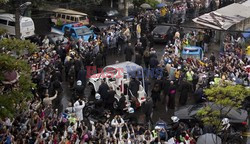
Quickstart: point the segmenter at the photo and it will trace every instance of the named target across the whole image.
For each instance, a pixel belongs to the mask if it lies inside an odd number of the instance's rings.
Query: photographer
[[[123,119],[120,115],[116,115],[112,121],[111,122],[111,126],[121,128],[123,127],[125,123]]]

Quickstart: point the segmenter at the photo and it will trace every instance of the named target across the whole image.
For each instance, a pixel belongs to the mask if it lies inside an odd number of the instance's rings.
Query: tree
[[[31,98],[32,98],[31,88],[35,86],[32,82],[31,79],[31,68],[28,63],[28,59],[23,55],[28,55],[36,51],[36,45],[26,40],[13,39],[9,39],[5,38],[1,40],[0,41],[0,89],[1,87],[0,94],[0,117],[4,117],[7,116],[12,117],[23,109],[26,108],[27,103],[25,102]],[[18,80],[15,84],[8,84],[10,85],[3,84],[3,82],[6,78],[5,74],[9,72],[13,72],[14,71],[18,72],[20,76]]]
[[[222,125],[221,118],[223,118],[228,115],[228,114],[232,109],[241,107],[242,103],[246,97],[250,94],[250,90],[240,85],[234,85],[231,83],[225,83],[224,81],[223,85],[218,86],[218,85],[211,87],[212,88],[205,89],[205,95],[206,95],[209,102],[212,102],[202,109],[198,111],[198,116],[200,116],[202,121],[205,125],[214,126],[217,135],[222,129]],[[213,108],[214,104],[220,108],[216,110],[214,109]]]

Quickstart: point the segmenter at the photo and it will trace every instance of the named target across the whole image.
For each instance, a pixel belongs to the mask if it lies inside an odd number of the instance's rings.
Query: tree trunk
[[[15,37],[18,39],[22,38],[21,37],[20,30],[20,11],[19,7],[17,7],[15,13]]]
[[[124,0],[124,16],[128,16],[128,0]]]

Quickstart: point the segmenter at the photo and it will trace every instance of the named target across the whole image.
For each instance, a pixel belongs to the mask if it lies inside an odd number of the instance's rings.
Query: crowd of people
[[[246,86],[250,87],[250,76],[245,69],[250,62],[244,55],[245,42],[243,36],[234,37],[229,35],[225,37],[223,54],[218,57],[213,53],[209,56],[207,53],[209,51],[208,47],[213,35],[211,30],[201,31],[193,31],[185,33],[181,27],[172,28],[169,41],[165,47],[162,58],[157,57],[151,32],[157,16],[152,12],[144,12],[137,16],[131,26],[127,22],[120,21],[104,30],[103,28],[100,33],[96,38],[92,37],[86,42],[81,39],[74,41],[69,36],[67,44],[58,39],[55,45],[51,45],[48,38],[36,37],[35,42],[38,46],[39,51],[35,53],[28,58],[28,62],[32,68],[32,80],[38,87],[31,89],[34,96],[29,103],[29,108],[21,114],[12,119],[7,117],[0,120],[0,143],[8,144],[13,143],[46,144],[44,143],[57,144],[112,143],[116,143],[120,144],[125,143],[146,143],[194,144],[198,137],[208,131],[204,130],[197,124],[192,128],[188,128],[186,124],[179,121],[179,117],[171,116],[172,123],[168,124],[161,119],[155,123],[152,122],[152,113],[161,99],[165,106],[165,110],[172,109],[176,109],[176,104],[183,105],[187,103],[189,95],[193,94],[196,103],[200,103],[205,96],[203,90],[213,85],[218,85],[223,84],[223,81],[229,81]],[[103,83],[104,88],[95,102],[95,106],[99,107],[100,111],[107,109],[113,113],[105,113],[106,120],[94,120],[84,115],[84,109],[88,103],[89,97],[84,93],[87,86],[86,70],[86,66],[97,66],[98,68],[106,66],[106,59],[111,54],[119,54],[123,56],[125,61],[133,61],[137,64],[150,69],[161,68],[164,72],[155,78],[146,77],[145,82],[145,90],[148,95],[146,102],[136,111],[142,111],[144,122],[140,122],[139,118],[129,111],[115,112],[110,106],[107,96],[114,96],[114,91]],[[201,46],[206,53],[203,60],[191,58],[182,59],[180,55],[181,51],[186,46]],[[62,106],[62,98],[65,91],[63,83],[67,84],[67,88],[72,93],[68,105]],[[137,39],[135,46],[132,43],[134,38]],[[179,97],[179,102],[175,102],[177,94]],[[124,102],[118,106],[124,106]],[[151,82],[152,88],[149,87]],[[152,126],[148,125],[150,122]]]

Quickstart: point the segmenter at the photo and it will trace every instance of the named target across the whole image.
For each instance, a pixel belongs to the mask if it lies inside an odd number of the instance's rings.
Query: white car
[[[131,92],[128,89],[130,81],[132,76],[136,73],[138,78],[139,76],[141,80],[138,93],[138,100],[140,104],[140,105],[144,102],[146,101],[146,93],[144,89],[144,77],[143,68],[140,66],[132,62],[126,61],[128,62],[124,62],[107,66],[103,69],[101,73],[98,73],[90,76],[89,80],[89,84],[92,85],[94,91],[95,91],[96,94],[98,90],[102,80],[105,80],[109,87],[111,87],[116,91],[115,98],[116,100],[113,105],[114,108],[117,108],[117,103],[121,97],[121,94],[124,94],[126,98],[127,108],[131,107],[130,106],[129,96],[127,95]]]

